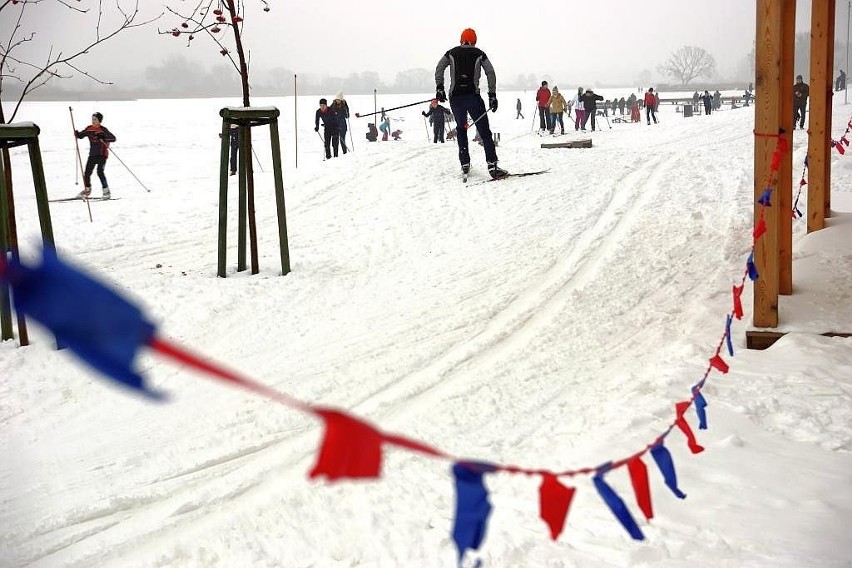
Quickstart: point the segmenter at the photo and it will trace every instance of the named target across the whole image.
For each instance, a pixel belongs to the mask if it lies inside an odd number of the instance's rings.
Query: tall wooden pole
[[[777,0],[756,0],[756,47],[754,171],[755,225],[763,215],[768,229],[755,244],[755,261],[760,277],[754,284],[753,291],[754,314],[752,323],[756,327],[777,327],[778,321],[778,207],[762,207],[756,202],[766,189],[767,181],[772,178],[771,163],[773,154],[776,149],[780,123],[780,81],[782,50],[782,3]]]
[[[793,291],[792,262],[792,215],[783,214],[792,210],[792,158],[793,103],[792,87],[794,82],[794,61],[796,0],[783,0],[782,13],[782,41],[780,83],[780,113],[779,118],[780,128],[784,131],[782,135],[790,150],[782,156],[776,200],[779,213],[778,218],[779,276],[779,294],[784,295],[791,295]]]
[[[828,58],[826,71],[827,87],[825,92],[826,100],[826,114],[827,136],[831,140],[832,128],[833,104],[833,97],[834,91],[833,86],[835,51],[834,47],[835,43],[836,0],[829,0],[829,5],[828,12],[829,16],[828,27],[828,37],[829,41],[827,54]],[[824,209],[826,218],[831,217],[831,162],[830,158],[832,151],[828,151],[829,156],[825,163],[826,175],[826,190],[824,194]]]
[[[834,17],[829,11],[833,4],[832,0],[812,0],[811,18],[810,91],[810,105],[808,151],[809,163],[807,229],[809,233],[825,228],[826,206],[826,194],[829,190],[827,177],[829,156],[829,129],[826,90],[831,88],[831,80],[829,67],[829,50],[834,48],[829,21]]]

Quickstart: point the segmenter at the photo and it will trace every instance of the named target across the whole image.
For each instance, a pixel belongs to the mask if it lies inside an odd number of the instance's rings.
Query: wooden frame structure
[[[27,145],[35,191],[43,248],[55,251],[55,247],[44,172],[38,137],[41,129],[32,122],[0,125],[0,148],[7,150],[12,147]],[[18,246],[14,202],[11,181],[11,165],[4,157],[0,162],[0,251],[5,255],[8,249],[16,259],[18,255]],[[10,290],[8,284],[0,284],[0,341],[14,338],[11,314]],[[25,346],[29,344],[26,321],[22,314],[17,315],[20,346]]]
[[[753,283],[753,327],[758,329],[746,331],[747,348],[766,349],[784,334],[764,329],[777,327],[779,320],[779,295],[791,295],[793,291],[792,256],[792,218],[788,212],[792,210],[792,152],[785,152],[781,157],[777,186],[772,198],[772,206],[764,209],[757,201],[764,191],[766,181],[772,178],[772,157],[780,134],[792,151],[793,110],[792,98],[796,0],[756,0],[756,39],[755,84],[758,96],[755,101],[754,175],[755,221],[763,214],[768,231],[755,243],[755,260],[760,278]],[[808,128],[808,164],[807,229],[809,233],[825,228],[825,219],[830,216],[830,144],[833,86],[833,56],[836,0],[811,0],[810,105]],[[824,335],[852,335],[835,330]]]

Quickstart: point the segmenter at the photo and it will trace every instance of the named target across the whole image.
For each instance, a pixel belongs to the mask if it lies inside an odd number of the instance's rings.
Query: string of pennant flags
[[[799,219],[803,217],[803,212],[797,207],[804,187],[807,183],[806,175],[809,165],[809,160],[807,154],[804,159],[802,174],[799,183],[797,193],[792,210],[792,218]],[[829,143],[831,147],[837,150],[840,155],[845,155],[846,149],[850,144],[849,135],[852,130],[852,116],[847,122],[844,134],[840,138],[836,140],[832,138]]]
[[[554,541],[561,535],[577,489],[565,479],[583,475],[592,476],[592,484],[604,503],[631,537],[637,541],[646,538],[626,502],[607,481],[608,476],[624,471],[629,475],[636,507],[648,522],[654,517],[647,462],[649,454],[665,484],[679,500],[687,495],[680,489],[672,456],[666,444],[675,428],[683,434],[688,448],[693,455],[704,451],[687,419],[687,411],[693,407],[700,431],[708,428],[707,401],[701,392],[712,372],[726,374],[730,369],[722,354],[734,357],[730,326],[744,315],[741,297],[747,280],[755,281],[760,277],[754,259],[755,245],[766,231],[765,214],[777,182],[782,155],[788,151],[786,139],[780,134],[753,134],[777,138],[764,191],[757,201],[761,210],[752,235],[752,247],[739,282],[732,286],[732,309],[726,314],[724,328],[700,380],[691,386],[688,396],[674,404],[674,417],[665,429],[637,452],[598,465],[555,471],[458,457],[421,441],[383,430],[341,409],[308,404],[230,370],[160,336],[139,307],[95,277],[58,258],[53,250],[45,248],[40,265],[28,265],[16,257],[0,256],[0,281],[12,287],[15,308],[46,327],[55,337],[58,345],[65,347],[104,376],[152,400],[167,401],[167,393],[151,388],[133,366],[134,359],[143,346],[166,358],[191,367],[209,377],[251,392],[323,420],[324,432],[319,451],[308,477],[335,481],[343,479],[369,479],[381,477],[383,449],[393,447],[452,463],[456,499],[452,535],[457,549],[459,566],[483,544],[492,507],[484,477],[501,473],[540,476],[539,513]]]

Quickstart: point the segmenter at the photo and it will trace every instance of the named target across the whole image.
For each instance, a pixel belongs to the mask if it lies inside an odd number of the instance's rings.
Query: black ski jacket
[[[484,52],[475,46],[464,44],[455,47],[446,52],[437,64],[435,75],[436,85],[443,86],[445,69],[450,66],[450,88],[446,91],[449,99],[456,95],[479,93],[479,83],[481,71],[485,70],[488,86],[488,93],[496,93],[496,76],[493,66]]]

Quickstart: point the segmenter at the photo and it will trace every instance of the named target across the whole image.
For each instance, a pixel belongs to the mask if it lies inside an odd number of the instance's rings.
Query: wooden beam
[[[829,158],[829,134],[828,109],[826,93],[832,89],[833,72],[829,67],[829,52],[834,49],[830,23],[834,16],[830,10],[833,5],[833,0],[812,0],[811,18],[810,91],[809,137],[808,144],[809,169],[808,190],[808,210],[807,229],[809,233],[825,228],[826,206],[825,194],[829,191],[827,178]]]
[[[762,216],[765,220],[767,231],[755,242],[754,258],[760,277],[755,281],[753,289],[753,326],[758,327],[776,327],[778,323],[778,246],[777,215],[778,207],[763,207],[757,203],[772,175],[772,156],[777,146],[776,136],[779,132],[781,58],[782,54],[782,3],[777,0],[756,0],[756,78],[754,161],[754,216],[755,227]]]
[[[827,100],[826,113],[827,135],[831,140],[832,130],[833,103],[834,87],[834,61],[835,51],[834,46],[836,14],[836,0],[829,0],[829,6],[828,10],[829,18],[829,29],[828,36],[829,40],[827,53],[828,59],[826,71],[828,83],[826,93]],[[830,157],[833,149],[829,147],[828,152],[828,158],[825,163],[826,174],[825,175],[824,210],[826,219],[831,216],[831,161]]]
[[[791,295],[793,291],[792,260],[792,213],[792,191],[793,147],[792,143],[793,117],[793,102],[792,87],[794,82],[795,28],[796,0],[784,0],[782,11],[782,41],[780,83],[780,112],[779,121],[789,151],[783,155],[779,172],[779,181],[776,193],[777,197],[774,204],[778,208],[779,290],[780,295]]]
[[[541,148],[592,148],[592,139],[581,139],[572,141],[553,143],[541,143]]]
[[[748,349],[763,350],[769,348],[777,341],[787,333],[780,332],[755,331],[746,331],[746,346]],[[852,337],[852,333],[834,332],[826,332],[819,335],[826,337]]]

